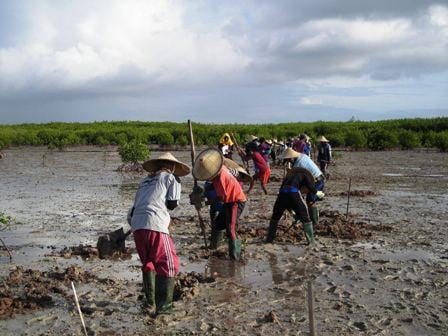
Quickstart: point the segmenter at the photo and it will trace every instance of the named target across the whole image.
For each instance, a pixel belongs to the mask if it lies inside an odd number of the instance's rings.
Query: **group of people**
[[[216,250],[226,233],[230,260],[239,261],[241,256],[241,241],[237,236],[238,221],[245,207],[247,199],[243,183],[249,183],[248,194],[254,186],[254,181],[259,179],[264,194],[268,194],[266,186],[270,175],[269,153],[271,143],[262,138],[253,137],[245,146],[244,151],[233,143],[228,133],[221,137],[218,149],[208,149],[201,152],[196,158],[192,169],[186,164],[178,160],[170,153],[164,153],[160,157],[143,162],[143,168],[149,173],[139,185],[134,202],[128,213],[128,221],[132,229],[137,250],[142,266],[143,288],[148,308],[155,314],[165,314],[171,311],[174,288],[175,276],[179,271],[179,262],[173,242],[169,233],[170,217],[169,212],[178,206],[181,193],[180,177],[186,176],[191,172],[196,180],[205,181],[204,189],[196,188],[190,196],[190,204],[198,205],[205,197],[210,208],[211,229],[210,248]],[[302,221],[308,245],[315,245],[313,228],[317,223],[319,215],[316,202],[322,198],[325,184],[325,175],[306,153],[296,151],[292,148],[285,148],[280,157],[290,163],[293,167],[284,178],[275,202],[265,242],[270,244],[275,240],[278,223],[285,210],[294,211],[295,219]],[[233,150],[238,151],[243,162],[253,160],[255,173],[251,176],[248,170],[231,159]],[[306,190],[306,202],[301,196]]]

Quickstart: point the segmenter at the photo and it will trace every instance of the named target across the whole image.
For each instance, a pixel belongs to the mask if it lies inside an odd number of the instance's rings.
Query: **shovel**
[[[133,230],[129,230],[125,233],[122,227],[106,235],[103,235],[98,238],[97,244],[97,248],[99,256],[102,259],[112,256],[116,252],[124,252],[125,248],[125,240],[130,234]]]

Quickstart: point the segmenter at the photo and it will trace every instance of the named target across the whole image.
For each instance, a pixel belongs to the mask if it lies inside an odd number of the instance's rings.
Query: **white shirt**
[[[166,204],[166,200],[179,200],[181,192],[181,185],[176,179],[174,175],[162,170],[161,172],[156,175],[146,177],[140,184],[135,197],[133,214],[131,220],[131,226],[133,231],[141,229],[146,229],[169,234],[170,216]]]

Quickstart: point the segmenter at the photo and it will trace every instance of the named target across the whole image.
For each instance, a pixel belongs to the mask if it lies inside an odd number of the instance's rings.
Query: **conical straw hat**
[[[249,135],[247,139],[247,141],[253,141],[258,139],[259,138],[253,135]]]
[[[298,173],[304,174],[311,184],[314,185],[314,178],[311,172],[308,170],[304,168],[299,167],[295,167],[287,171],[287,175],[285,176],[289,176],[293,174],[300,174]],[[301,193],[308,193],[309,191],[307,187],[302,185],[300,189]]]
[[[206,149],[199,154],[196,158],[194,164],[192,172],[193,176],[198,180],[209,180],[214,178],[219,172],[224,162],[224,158],[222,154],[218,150],[214,149]]]
[[[190,167],[184,163],[181,162],[174,157],[170,152],[166,152],[161,155],[157,158],[148,160],[143,163],[143,167],[146,171],[151,172],[157,171],[156,170],[158,166],[157,163],[160,161],[169,161],[175,163],[175,169],[173,173],[175,175],[181,177],[189,174],[190,172]]]
[[[280,158],[281,159],[287,159],[296,158],[300,157],[301,154],[295,151],[291,148],[287,148],[286,150],[281,153]]]
[[[329,142],[329,140],[324,137],[326,136],[321,136],[316,140],[319,142]]]
[[[224,158],[224,165],[228,168],[236,169],[237,170],[239,174],[239,178],[244,182],[247,183],[251,181],[253,179],[252,178],[245,168],[240,165],[236,162],[230,159],[226,158]]]

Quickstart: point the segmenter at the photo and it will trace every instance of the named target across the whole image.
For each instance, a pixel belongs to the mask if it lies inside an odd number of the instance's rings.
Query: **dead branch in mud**
[[[76,305],[80,318],[83,328],[84,334],[87,336],[88,334],[86,328],[86,327],[83,316],[80,306],[78,298],[75,287],[73,281],[71,281],[71,285],[74,295]]]
[[[9,249],[4,242],[2,238],[0,238],[0,240],[2,243],[4,247],[8,253],[10,258],[10,262],[12,262],[12,255]]]

